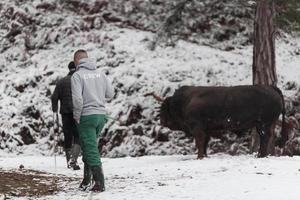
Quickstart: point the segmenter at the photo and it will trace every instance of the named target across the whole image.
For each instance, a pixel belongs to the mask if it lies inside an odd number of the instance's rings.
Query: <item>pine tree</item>
[[[276,68],[275,57],[275,39],[276,29],[274,24],[275,14],[275,5],[274,1],[262,0],[257,1],[256,13],[254,23],[254,30],[253,53],[253,84],[259,84],[272,85],[276,86],[277,82]]]
[[[275,37],[277,32],[277,28],[289,29],[293,31],[300,30],[300,4],[299,0],[281,0],[277,1],[273,0],[257,0],[256,12],[255,16],[254,25],[253,55],[253,84],[277,85],[276,62],[275,41]],[[270,154],[274,154],[275,149],[274,138],[274,126],[271,131],[271,136],[268,150]]]

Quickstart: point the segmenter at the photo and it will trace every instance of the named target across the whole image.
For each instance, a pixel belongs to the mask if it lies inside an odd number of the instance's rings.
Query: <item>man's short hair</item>
[[[71,61],[68,65],[69,72],[70,71],[75,71],[76,69],[76,67],[74,61]]]
[[[80,49],[78,50],[74,53],[74,58],[80,58],[78,59],[83,58],[84,58],[88,57],[87,53],[88,52],[82,49]]]

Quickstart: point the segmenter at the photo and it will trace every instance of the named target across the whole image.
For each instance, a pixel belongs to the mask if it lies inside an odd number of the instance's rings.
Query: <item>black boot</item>
[[[80,166],[78,165],[77,161],[75,161],[71,159],[71,161],[69,163],[69,168],[72,168],[74,170],[80,170]]]
[[[91,191],[96,192],[101,192],[105,191],[104,175],[103,173],[102,166],[95,166],[91,167],[92,172],[94,181],[95,183],[92,189],[91,190]]]
[[[73,168],[73,170],[80,170],[80,168],[77,162],[77,160],[79,156],[81,149],[79,144],[73,144],[71,153],[71,157],[69,163],[70,168]]]
[[[88,164],[84,163],[84,177],[79,187],[80,189],[85,190],[90,186],[91,179],[91,175],[92,177],[90,166],[89,168]]]
[[[67,148],[69,149],[65,149],[66,159],[67,163],[67,167],[70,168],[69,161],[70,163],[71,155],[71,149]]]

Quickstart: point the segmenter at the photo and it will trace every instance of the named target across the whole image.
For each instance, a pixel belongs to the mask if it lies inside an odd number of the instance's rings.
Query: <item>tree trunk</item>
[[[271,2],[268,0],[259,0],[257,3],[256,14],[254,24],[254,38],[253,61],[253,84],[257,84],[274,85],[276,86],[277,82],[276,70],[275,59],[275,27],[273,22],[275,15],[275,6],[273,1]]]
[[[277,82],[276,68],[275,57],[275,27],[273,22],[275,15],[275,5],[274,1],[266,0],[258,0],[257,3],[256,14],[254,24],[254,37],[253,60],[253,85],[257,84],[272,85],[276,86]],[[274,156],[275,148],[274,138],[275,138],[274,128],[272,128],[271,133],[270,141],[268,145],[268,153]],[[253,137],[252,140],[256,140]],[[251,147],[255,149],[257,147]],[[256,144],[259,142],[255,142]]]

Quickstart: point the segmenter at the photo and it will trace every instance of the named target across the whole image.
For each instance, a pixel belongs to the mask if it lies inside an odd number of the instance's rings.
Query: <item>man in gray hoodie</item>
[[[96,65],[89,60],[86,50],[77,50],[74,55],[74,62],[78,70],[73,75],[71,79],[71,85],[73,105],[73,116],[77,124],[83,156],[84,168],[84,177],[82,182],[79,187],[84,190],[90,185],[92,174],[95,184],[90,191],[101,192],[105,190],[103,170],[97,143],[97,138],[99,135],[106,122],[106,114],[105,103],[107,99],[111,99],[115,93],[110,82],[104,73],[96,69]]]

